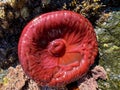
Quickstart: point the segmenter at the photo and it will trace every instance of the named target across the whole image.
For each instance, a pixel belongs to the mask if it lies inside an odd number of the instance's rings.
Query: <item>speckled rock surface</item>
[[[99,90],[97,82],[98,79],[106,80],[107,78],[107,74],[103,67],[99,66],[96,66],[95,68],[90,71],[91,72],[82,78],[83,79],[78,80],[78,83],[79,87],[78,85],[79,89],[80,90]]]
[[[3,86],[2,84],[0,90],[40,90],[36,83],[28,78],[24,73],[20,65],[19,64],[16,68],[10,67],[8,70],[8,72],[7,77],[6,75],[3,79],[3,83],[4,81]]]
[[[98,22],[98,23],[95,29],[98,37],[99,49],[99,64],[103,66],[107,72],[108,78],[106,81],[103,81],[99,83],[99,88],[101,88],[101,90],[118,90],[120,87],[120,11],[112,11],[114,12],[110,12],[105,15],[108,17],[104,22]]]
[[[24,74],[24,73],[20,65],[19,64],[16,68],[10,67],[8,70],[8,74],[4,77],[3,82],[1,85],[0,90],[70,90],[68,89],[66,88],[68,87],[62,88],[58,88],[60,89],[56,88],[40,87],[38,87],[36,83]],[[81,79],[77,81],[78,84],[76,89],[69,89],[72,90],[97,90],[98,88],[97,80],[100,79],[101,79],[105,80],[107,76],[106,77],[106,73],[104,69],[102,69],[104,68],[100,66],[96,66],[96,67],[89,71],[89,73]]]

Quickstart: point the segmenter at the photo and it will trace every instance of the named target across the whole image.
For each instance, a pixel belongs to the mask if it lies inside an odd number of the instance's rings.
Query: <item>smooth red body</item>
[[[74,12],[68,11],[55,11],[57,12],[52,12],[41,15],[32,20],[31,22],[27,24],[22,33],[19,41],[18,52],[19,59],[22,66],[24,70],[27,75],[38,83],[38,85],[43,86],[52,86],[50,87],[59,86],[63,86],[80,78],[84,75],[86,74],[90,67],[94,62],[96,56],[98,52],[98,47],[95,33],[92,26],[88,20],[81,15]]]

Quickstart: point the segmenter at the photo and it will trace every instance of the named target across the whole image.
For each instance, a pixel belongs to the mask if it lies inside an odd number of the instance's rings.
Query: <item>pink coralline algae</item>
[[[64,86],[80,78],[84,75],[86,74],[90,67],[94,62],[98,52],[98,47],[96,37],[96,35],[92,26],[90,22],[85,18],[81,15],[71,11],[66,11],[62,10],[64,11],[57,11],[51,12],[41,15],[37,17],[27,24],[22,33],[20,38],[18,48],[18,52],[19,60],[23,68],[23,69],[27,75],[41,86],[48,86],[52,87],[57,86]]]

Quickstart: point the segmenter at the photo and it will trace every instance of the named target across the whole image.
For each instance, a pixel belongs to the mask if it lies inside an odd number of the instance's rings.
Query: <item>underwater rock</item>
[[[16,68],[10,67],[8,70],[8,74],[4,77],[3,84],[1,84],[0,89],[1,90],[43,90],[43,88],[46,90],[46,88],[49,89],[49,87],[42,87],[38,87],[36,83],[28,77],[26,75],[22,69],[21,65],[17,65]],[[66,90],[68,89],[69,90],[69,89],[72,90],[98,90],[98,86],[97,82],[99,78],[105,80],[106,78],[106,73],[103,67],[99,66],[94,67],[91,71],[90,69],[89,73],[85,76],[84,76],[82,80],[81,79],[76,82],[78,83],[76,87],[78,88],[75,89],[71,89],[73,88],[75,87],[71,87],[72,85],[68,88],[66,87]],[[58,89],[52,88],[49,90],[60,90]],[[64,90],[65,90],[65,89],[61,89]],[[93,89],[90,89],[91,88]]]

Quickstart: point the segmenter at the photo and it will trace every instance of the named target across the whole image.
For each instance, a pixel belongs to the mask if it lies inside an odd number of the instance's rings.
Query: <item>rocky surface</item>
[[[99,88],[101,88],[103,90],[118,90],[120,87],[120,41],[119,43],[120,39],[120,11],[111,11],[113,12],[106,13],[105,17],[107,17],[104,20],[106,19],[106,21],[102,22],[98,22],[96,27],[95,29],[98,37],[99,49],[99,64],[103,66],[107,72],[108,78],[106,82],[105,81],[101,82],[99,82]]]
[[[97,66],[91,70],[88,74],[78,81],[78,86],[79,84],[78,88],[79,86],[79,90],[98,90],[99,88],[97,82],[98,79],[106,80],[107,78],[107,74],[103,67],[99,66]]]
[[[6,75],[3,79],[3,85],[0,86],[2,86],[0,90],[39,90],[39,88],[36,83],[28,78],[24,73],[20,65],[19,64],[16,68],[10,67],[8,70],[8,72],[7,77]]]
[[[36,83],[24,74],[24,72],[19,64],[16,68],[11,67],[8,69],[8,73],[3,79],[3,83],[1,83],[0,88],[0,90],[68,90],[70,89],[66,88],[68,87],[62,88],[54,88],[42,87],[38,87]],[[102,79],[105,80],[107,76],[106,77],[106,73],[104,69],[102,69],[104,68],[100,66],[96,66],[96,67],[89,71],[90,72],[81,79],[77,81],[78,84],[76,89],[75,88],[69,90],[94,90],[98,90],[98,86],[97,81],[98,79]]]

